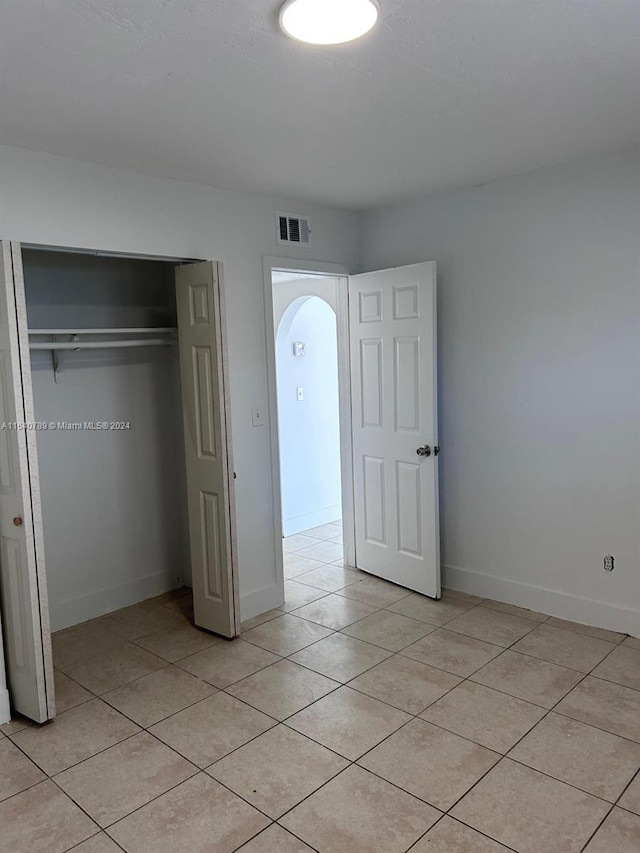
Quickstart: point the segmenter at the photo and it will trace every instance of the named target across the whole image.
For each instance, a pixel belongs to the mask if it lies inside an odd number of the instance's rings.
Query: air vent
[[[288,245],[311,246],[311,230],[309,217],[281,213],[277,213],[276,234],[277,243],[281,245]]]

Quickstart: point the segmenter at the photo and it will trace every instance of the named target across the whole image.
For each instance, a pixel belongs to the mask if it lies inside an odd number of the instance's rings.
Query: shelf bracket
[[[52,358],[54,381],[57,385],[59,382],[59,372],[64,360],[64,352],[53,349],[52,352]],[[68,336],[68,342],[77,342],[79,339],[78,335],[74,334]],[[52,335],[54,343],[59,340],[59,336],[56,334]]]

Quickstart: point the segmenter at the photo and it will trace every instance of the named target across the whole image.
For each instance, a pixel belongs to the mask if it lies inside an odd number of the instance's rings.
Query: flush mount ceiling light
[[[287,0],[282,7],[280,13],[280,26],[287,35],[296,40],[318,45],[329,45],[345,43],[361,37],[371,30],[376,23],[379,13],[379,6],[376,0]]]

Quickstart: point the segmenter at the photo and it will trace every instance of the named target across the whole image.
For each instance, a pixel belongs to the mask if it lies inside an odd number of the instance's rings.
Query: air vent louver
[[[277,226],[276,231],[277,243],[281,245],[311,246],[311,230],[309,217],[281,213],[277,213]]]

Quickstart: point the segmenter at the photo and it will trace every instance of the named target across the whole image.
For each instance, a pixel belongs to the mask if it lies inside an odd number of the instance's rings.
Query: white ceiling
[[[435,190],[473,184],[586,155],[640,145],[640,0],[382,0],[382,24],[363,41],[332,48],[306,47],[286,39],[277,29],[278,0],[0,0],[0,142],[148,173],[353,208],[365,208]]]

